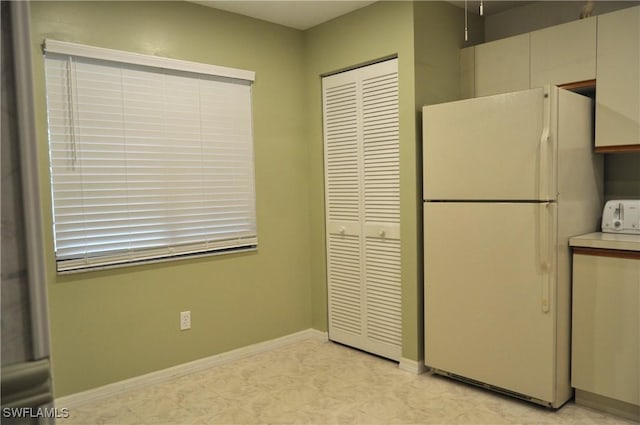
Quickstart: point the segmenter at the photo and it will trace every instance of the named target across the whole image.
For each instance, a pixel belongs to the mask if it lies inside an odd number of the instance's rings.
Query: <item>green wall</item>
[[[311,321],[308,151],[304,133],[305,107],[303,68],[303,36],[299,31],[185,2],[31,2],[33,56],[45,239],[55,395],[62,396],[310,328]],[[55,274],[48,178],[47,140],[43,61],[41,43],[46,38],[251,70],[257,72],[253,95],[259,250],[249,253],[233,254],[61,276]],[[179,311],[190,310],[192,314],[192,330],[179,332]]]
[[[418,361],[423,357],[421,241],[420,110],[422,104],[454,99],[458,96],[457,57],[462,35],[463,16],[460,10],[444,2],[378,2],[303,32],[185,2],[32,2],[33,51],[45,239],[47,253],[53,366],[56,396],[63,396],[312,327],[326,332],[327,318],[323,145],[322,138],[321,75],[396,55],[399,61],[400,121],[403,358]],[[252,70],[257,73],[254,88],[254,122],[259,250],[252,252],[60,276],[55,273],[50,213],[42,41],[46,38]],[[179,311],[192,311],[192,330],[179,332]]]
[[[604,154],[605,161],[604,190],[606,200],[617,199],[640,199],[640,153],[634,152],[624,153]]]
[[[414,22],[416,91],[416,110],[421,114],[422,106],[456,100],[460,99],[460,84],[459,57],[461,48],[481,42],[484,29],[483,19],[473,13],[468,13],[469,42],[464,42],[464,10],[445,2],[428,2],[415,2]],[[421,123],[421,117],[417,120]]]

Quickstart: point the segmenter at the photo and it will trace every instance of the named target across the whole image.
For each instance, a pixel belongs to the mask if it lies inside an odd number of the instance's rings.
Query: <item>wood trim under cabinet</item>
[[[569,90],[584,89],[591,88],[595,88],[596,86],[596,79],[591,79],[593,80],[588,80],[569,83],[563,84],[558,86],[559,88]]]
[[[633,145],[626,145],[604,146],[595,146],[595,153],[613,153],[636,152],[640,152],[640,144]]]
[[[573,254],[581,255],[585,255],[607,257],[640,260],[640,252],[634,251],[621,250],[607,249],[598,248],[580,247],[573,247]]]

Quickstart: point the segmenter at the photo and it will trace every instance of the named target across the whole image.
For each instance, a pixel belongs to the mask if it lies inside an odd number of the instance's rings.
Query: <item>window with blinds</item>
[[[257,247],[253,151],[251,87],[253,72],[47,40],[45,45],[46,85],[51,182],[55,247],[58,271],[69,271]]]

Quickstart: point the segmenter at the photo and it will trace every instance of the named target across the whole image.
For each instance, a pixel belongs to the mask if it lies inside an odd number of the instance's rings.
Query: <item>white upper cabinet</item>
[[[529,33],[485,43],[475,46],[475,96],[477,97],[529,89],[530,71],[529,38]]]
[[[596,44],[597,22],[595,17],[546,28],[530,33],[531,88],[540,87],[546,84],[560,85],[596,79]]]
[[[640,7],[633,7],[598,16],[597,57],[596,125],[596,149],[601,152],[623,150],[640,150]]]

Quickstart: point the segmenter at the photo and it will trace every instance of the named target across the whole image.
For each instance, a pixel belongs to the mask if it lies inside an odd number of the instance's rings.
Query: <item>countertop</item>
[[[595,248],[602,249],[620,250],[640,252],[640,234],[619,234],[609,233],[596,232],[569,238],[569,245],[573,247]]]

